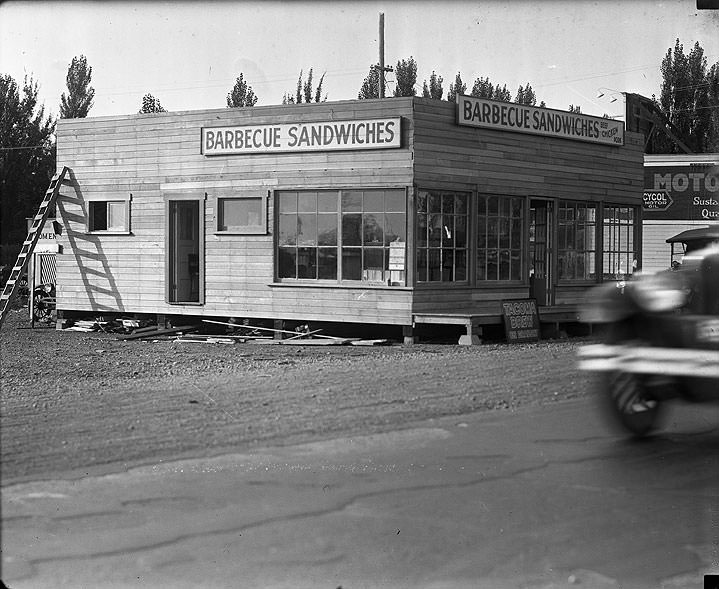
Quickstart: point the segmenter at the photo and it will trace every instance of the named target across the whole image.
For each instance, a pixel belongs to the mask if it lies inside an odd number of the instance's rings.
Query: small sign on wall
[[[502,301],[502,311],[507,339],[508,343],[516,343],[523,342],[538,341],[540,332],[539,319],[537,305],[535,299],[522,299],[518,300]]]

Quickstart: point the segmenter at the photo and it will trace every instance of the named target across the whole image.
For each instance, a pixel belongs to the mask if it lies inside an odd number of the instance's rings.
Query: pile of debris
[[[276,345],[311,345],[316,346],[339,345],[371,346],[378,345],[390,345],[389,339],[366,339],[350,337],[339,337],[323,334],[321,329],[311,329],[309,324],[300,325],[293,331],[251,325],[247,319],[240,322],[225,322],[206,319],[200,324],[193,324],[169,327],[162,327],[147,320],[129,319],[106,320],[101,317],[93,320],[76,320],[64,330],[75,331],[99,331],[116,334],[120,340],[170,340],[177,343],[202,343],[234,345],[238,343]],[[211,325],[225,327],[225,333],[220,335],[213,333],[202,333],[202,328]],[[209,328],[205,331],[217,331]]]

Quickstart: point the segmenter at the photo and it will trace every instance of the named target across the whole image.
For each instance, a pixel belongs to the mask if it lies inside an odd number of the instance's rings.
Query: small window
[[[245,196],[241,197],[225,197],[217,199],[217,232],[255,234],[265,234],[267,225],[266,218],[267,211],[266,206],[266,199],[262,196]]]
[[[125,233],[129,232],[129,200],[108,200],[106,201],[90,201],[88,204],[88,230],[91,232],[108,232]]]

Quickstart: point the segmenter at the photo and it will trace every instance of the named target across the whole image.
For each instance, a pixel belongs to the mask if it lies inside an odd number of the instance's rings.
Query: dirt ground
[[[431,344],[375,346],[320,346],[184,343],[168,340],[119,340],[117,335],[95,332],[58,331],[48,327],[30,329],[25,313],[13,310],[0,331],[1,374],[0,381],[0,443],[2,484],[54,476],[81,476],[89,472],[116,471],[150,461],[246,450],[259,445],[278,445],[406,428],[430,418],[480,411],[506,411],[528,404],[548,404],[589,393],[588,377],[576,369],[576,349],[589,338],[574,338],[513,345],[498,343],[467,347],[449,344]]]

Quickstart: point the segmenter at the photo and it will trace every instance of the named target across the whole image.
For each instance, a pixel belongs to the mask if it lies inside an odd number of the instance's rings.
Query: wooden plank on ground
[[[122,335],[117,338],[120,340],[129,340],[147,338],[151,338],[157,336],[171,334],[180,332],[195,331],[199,328],[195,325],[188,325],[190,326],[185,326],[163,329],[147,332],[135,333],[126,335]]]

